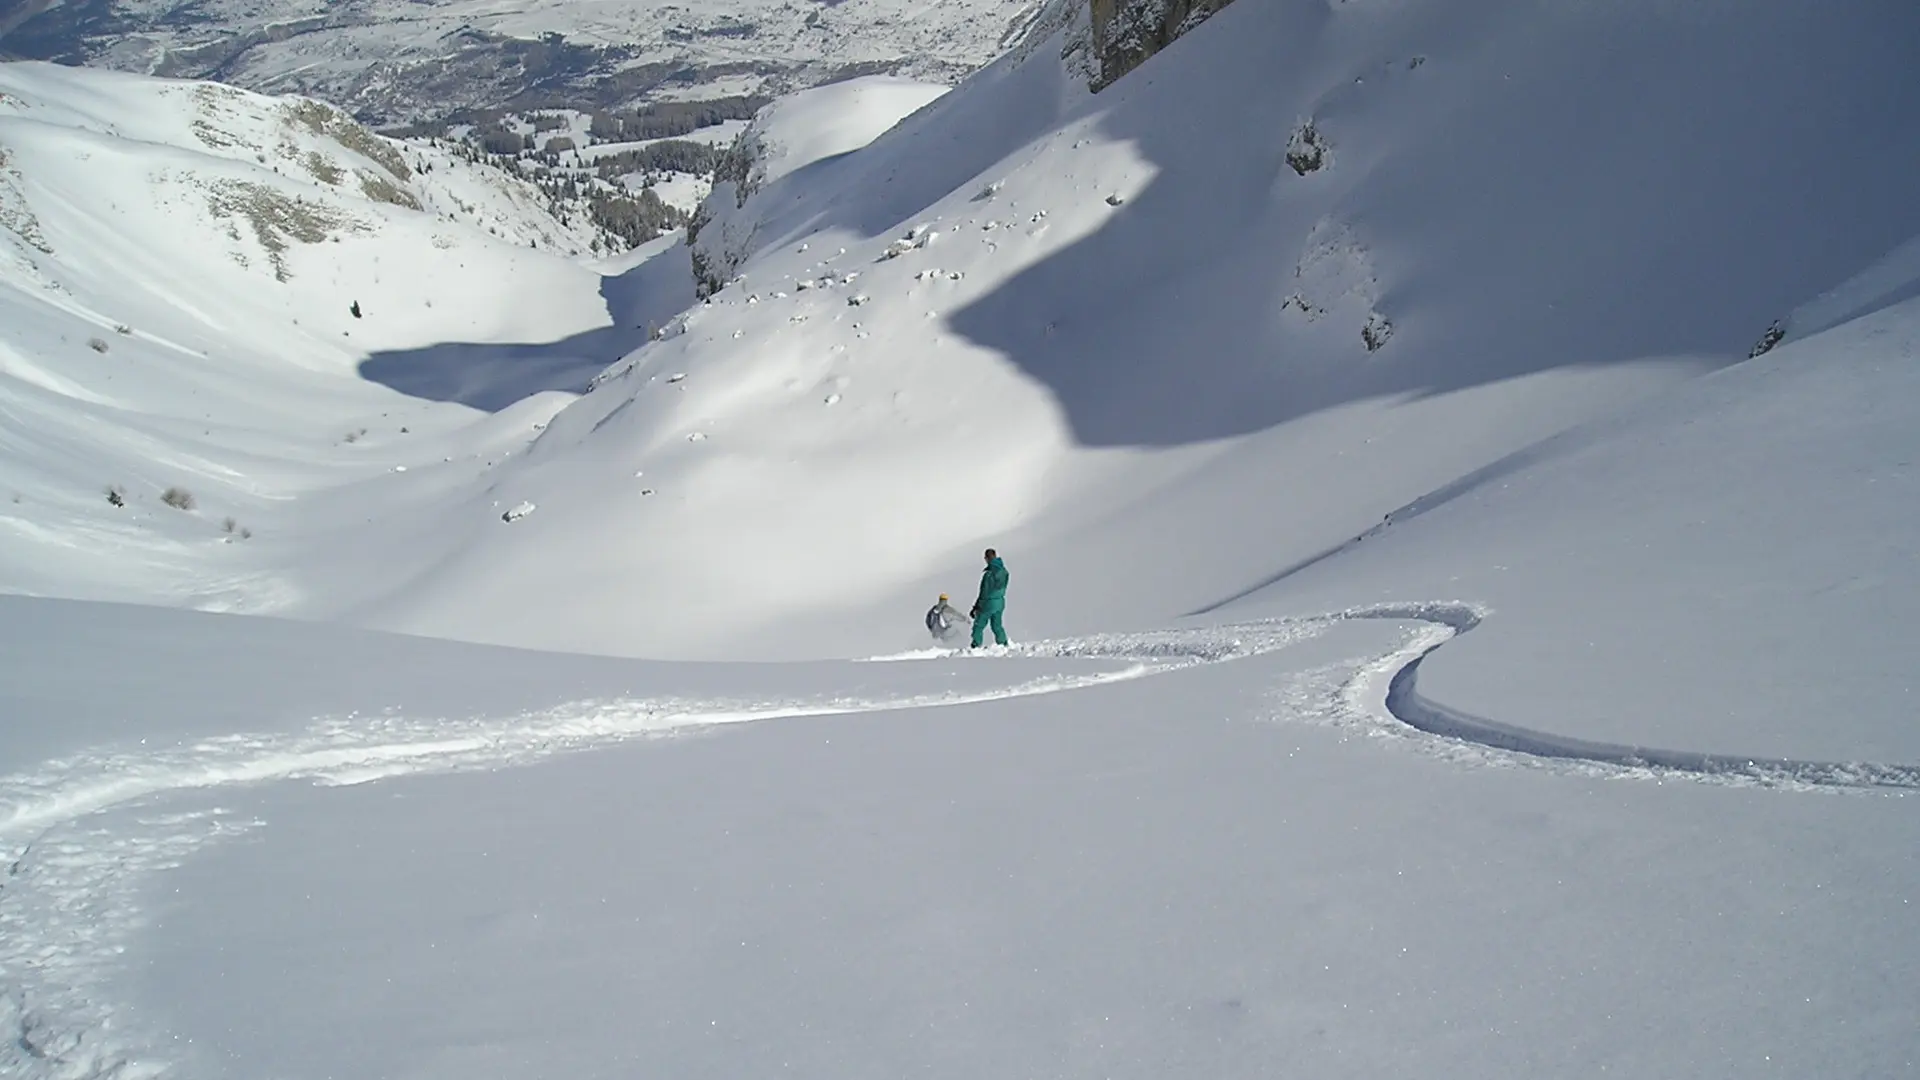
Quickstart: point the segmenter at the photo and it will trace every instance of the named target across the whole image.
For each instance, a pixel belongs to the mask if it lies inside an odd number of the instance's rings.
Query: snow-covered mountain
[[[1229,7],[1096,96],[1073,60],[1087,21],[1079,18],[943,96],[836,86],[810,92],[764,117],[696,220],[695,262],[720,289],[568,409],[463,512],[475,523],[525,501],[539,514],[423,553],[418,581],[361,613],[387,626],[552,647],[661,654],[828,653],[885,646],[889,617],[943,591],[988,542],[1020,552],[1028,632],[1068,632],[1155,622],[1200,609],[1365,531],[1394,510],[1558,433],[1746,357],[1774,321],[1920,232],[1920,211],[1902,181],[1920,161],[1920,124],[1897,35],[1905,14],[1834,19],[1817,5],[1785,5],[1767,15],[1623,9],[1399,8],[1285,3]],[[839,136],[913,113],[857,153]]]
[[[477,213],[434,184],[497,182],[461,153],[373,139],[310,106],[100,73],[3,67],[0,342],[0,593],[0,632],[0,1072],[32,1080],[676,1075],[1214,1077],[1908,1076],[1920,1054],[1907,986],[1920,961],[1920,743],[1907,613],[1920,605],[1920,243],[1919,12],[1912,5],[1099,0],[1049,5],[1010,54],[959,85],[870,76],[784,98],[744,128],[689,230],[607,263],[568,253],[567,227],[509,183]],[[929,646],[917,616],[943,590],[965,608],[984,545],[1007,556],[1012,647],[977,654]]]
[[[704,302],[683,312],[689,251],[668,240],[612,268],[567,262],[583,235],[547,216],[516,181],[429,146],[379,139],[323,105],[43,66],[17,66],[7,106],[19,324],[81,361],[58,367],[23,348],[20,381],[68,429],[102,403],[201,423],[179,480],[81,455],[23,459],[15,494],[66,507],[60,527],[24,510],[15,526],[61,557],[17,549],[13,572],[35,592],[113,596],[127,581],[66,534],[117,535],[109,487],[258,486],[258,467],[221,461],[215,424],[312,432],[378,485],[324,483],[301,497],[208,502],[243,525],[275,503],[288,516],[243,575],[180,558],[135,593],[511,644],[650,655],[816,655],[886,647],[896,624],[990,542],[1020,552],[1027,633],[1153,624],[1210,606],[1376,526],[1388,515],[1569,429],[1647,400],[1809,325],[1781,317],[1920,232],[1901,178],[1920,154],[1896,36],[1875,15],[1839,20],[1790,4],[1762,19],[1665,12],[1382,11],[1289,4],[1219,10],[1126,78],[1102,74],[1098,12],[1063,4],[1040,13],[1030,40],[959,89],[875,76],[814,89],[771,107],[737,139],[691,229],[691,262]],[[116,350],[143,347],[145,333],[203,362],[232,349],[252,373],[327,372],[342,409],[262,393],[216,364],[205,403],[172,404],[172,374],[129,392]],[[450,448],[416,437],[428,413],[454,428],[473,417],[453,404],[496,413]],[[562,410],[563,396],[514,404],[526,389],[568,390],[649,337]],[[143,174],[82,164],[107,151],[161,155]]]
[[[791,3],[784,0],[707,0],[667,5],[618,0],[585,3],[544,0],[507,7],[464,0],[423,5],[395,0],[311,2],[100,0],[47,4],[40,0],[0,2],[0,49],[19,57],[98,65],[151,74],[214,79],[272,93],[304,93],[339,104],[362,117],[384,123],[445,116],[449,111],[474,108],[621,107],[637,101],[790,90],[849,75],[886,71],[919,78],[953,80],[989,60],[1022,32],[1034,0],[845,0],[833,3]]]
[[[533,186],[436,148],[381,139],[323,103],[262,97],[231,88],[32,64],[0,65],[0,394],[8,419],[0,471],[7,541],[0,552],[10,590],[258,609],[282,603],[272,517],[313,492],[402,467],[413,455],[448,456],[427,434],[461,428],[477,447],[488,444],[458,400],[502,407],[539,388],[574,388],[646,335],[644,300],[615,301],[623,325],[612,327],[603,273],[574,259],[599,239],[592,225],[557,221]],[[566,341],[516,367],[448,353],[450,341],[508,353],[496,343]],[[662,321],[692,293],[678,272],[648,291]],[[160,502],[169,489],[195,504],[191,513]]]

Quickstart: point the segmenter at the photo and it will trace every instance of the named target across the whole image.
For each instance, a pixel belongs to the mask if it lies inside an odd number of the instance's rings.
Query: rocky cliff
[[[1097,92],[1137,67],[1147,59],[1229,4],[1233,0],[1090,0],[1093,70],[1091,89]]]

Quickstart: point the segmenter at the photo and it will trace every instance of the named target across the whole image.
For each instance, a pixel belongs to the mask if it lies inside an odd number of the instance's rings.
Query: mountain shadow
[[[1770,5],[1762,19],[1734,6],[1665,17],[1634,4],[1517,15],[1503,8],[1477,20],[1437,8],[1382,15],[1303,0],[1231,6],[1093,99],[1102,134],[1131,145],[1152,176],[1133,192],[1124,176],[1076,176],[1075,199],[1116,198],[1106,225],[1014,275],[950,318],[953,328],[1050,388],[1085,446],[1171,446],[1241,435],[1362,397],[1440,394],[1550,370],[1682,357],[1717,364],[1741,359],[1772,320],[1865,267],[1920,226],[1911,180],[1920,174],[1920,76],[1907,43],[1920,39],[1920,9],[1898,3],[1835,6],[1806,0]],[[1286,150],[1307,117],[1328,146],[1318,171],[1296,172]],[[1323,312],[1287,299],[1319,277],[1335,282]],[[1373,352],[1361,334],[1370,314],[1391,322],[1396,335]]]
[[[590,380],[611,364],[647,342],[650,331],[693,304],[692,278],[684,244],[678,244],[618,275],[604,277],[599,288],[613,324],[549,343],[488,343],[448,342],[412,349],[373,353],[358,366],[361,377],[417,398],[461,404],[495,413],[530,395],[549,390],[584,392]]]

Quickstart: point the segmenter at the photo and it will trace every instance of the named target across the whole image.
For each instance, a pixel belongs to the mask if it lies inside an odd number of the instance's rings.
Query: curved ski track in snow
[[[1445,644],[1477,627],[1488,613],[1483,608],[1461,603],[1385,604],[1354,609],[1330,617],[1339,620],[1391,620],[1423,623],[1426,627],[1397,652],[1364,667],[1342,690],[1344,712],[1350,718],[1376,709],[1379,702],[1395,721],[1428,735],[1493,751],[1548,761],[1606,767],[1617,773],[1673,775],[1790,789],[1920,789],[1920,764],[1812,761],[1681,750],[1591,741],[1515,726],[1471,715],[1425,698],[1417,690],[1418,675],[1423,662]]]
[[[1145,633],[1109,634],[1013,647],[1012,656],[1124,661],[1125,667],[1051,676],[972,693],[772,700],[659,699],[580,702],[520,716],[467,721],[355,716],[321,721],[304,733],[226,736],[162,751],[102,751],[45,763],[35,772],[0,778],[0,847],[12,860],[0,873],[0,1073],[40,1080],[156,1080],[174,1072],[174,1064],[117,1021],[109,993],[121,949],[140,923],[138,884],[147,873],[175,865],[205,843],[259,826],[219,810],[140,810],[164,795],[291,779],[341,786],[390,777],[529,764],[561,753],[727,724],[775,719],[921,709],[1059,693],[1272,653],[1355,620],[1406,622],[1420,626],[1397,650],[1292,675],[1276,693],[1281,719],[1330,722],[1368,735],[1416,738],[1422,750],[1450,760],[1486,766],[1528,764],[1584,775],[1675,778],[1800,790],[1920,788],[1920,766],[1797,761],[1597,743],[1521,728],[1467,715],[1418,694],[1419,668],[1438,648],[1479,625],[1487,611],[1466,603],[1383,604],[1316,617]],[[89,815],[125,806],[137,813],[89,826]]]

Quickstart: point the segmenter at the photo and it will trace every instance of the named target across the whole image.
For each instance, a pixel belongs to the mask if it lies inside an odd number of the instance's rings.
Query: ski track
[[[1814,761],[1671,749],[1583,740],[1477,717],[1426,698],[1418,692],[1418,675],[1423,662],[1442,646],[1479,626],[1490,612],[1482,606],[1464,603],[1377,604],[1322,617],[1331,621],[1386,620],[1421,624],[1405,645],[1384,657],[1355,659],[1294,678],[1278,695],[1290,717],[1324,721],[1371,736],[1411,739],[1424,751],[1453,761],[1501,767],[1528,766],[1587,776],[1681,780],[1796,791],[1856,792],[1920,790],[1920,764]]]
[[[1420,667],[1436,650],[1482,623],[1487,609],[1466,603],[1381,604],[1322,616],[1147,633],[1113,634],[1013,646],[1005,656],[1123,662],[1111,670],[1050,676],[971,693],[777,700],[641,699],[578,702],[514,717],[460,720],[356,715],[321,720],[301,734],[223,736],[168,750],[102,750],[44,763],[34,772],[0,778],[0,848],[11,860],[0,875],[0,1074],[31,1080],[161,1080],[182,1071],[162,1040],[135,1033],[114,1013],[110,992],[123,950],[143,921],[137,894],[146,875],[178,864],[203,845],[262,826],[216,808],[174,813],[154,805],[165,796],[295,779],[326,785],[358,784],[391,777],[522,766],[568,752],[754,721],[925,709],[1068,692],[1275,652],[1353,620],[1403,622],[1417,627],[1396,650],[1293,674],[1274,691],[1275,721],[1321,723],[1368,738],[1397,739],[1430,756],[1477,767],[1532,767],[1578,776],[1691,781],[1803,791],[1920,789],[1920,765],[1797,761],[1588,742],[1474,717],[1422,697],[1417,686]],[[951,655],[937,651],[871,658],[867,662],[907,661]],[[115,808],[132,811],[109,821],[92,816]]]

